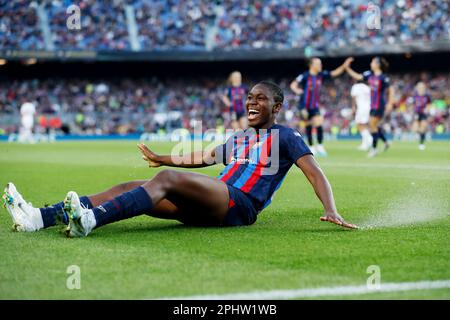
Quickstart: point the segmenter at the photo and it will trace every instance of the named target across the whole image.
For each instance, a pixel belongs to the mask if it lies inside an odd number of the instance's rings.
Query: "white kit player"
[[[355,121],[357,125],[358,130],[361,135],[362,139],[362,143],[358,148],[358,150],[367,151],[372,144],[372,137],[368,128],[368,124],[370,115],[370,95],[371,91],[369,86],[362,82],[358,82],[353,85],[351,89],[352,105],[353,114],[355,115]]]
[[[19,133],[18,141],[23,143],[27,142],[34,143],[33,130],[34,122],[34,118],[36,111],[35,104],[28,102],[24,102],[20,108],[21,120],[21,127]]]

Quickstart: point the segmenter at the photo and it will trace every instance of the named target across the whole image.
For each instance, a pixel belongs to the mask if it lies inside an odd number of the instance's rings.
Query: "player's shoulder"
[[[296,77],[296,79],[299,83],[300,82],[304,79],[308,78],[309,74],[309,72],[307,71],[305,71],[301,73]]]
[[[369,77],[373,74],[371,70],[368,70],[363,72],[363,77],[367,78],[368,77]]]
[[[279,134],[279,136],[281,140],[292,139],[298,138],[303,139],[303,138],[300,132],[296,130],[282,125],[277,124],[272,127],[272,130],[277,130]]]

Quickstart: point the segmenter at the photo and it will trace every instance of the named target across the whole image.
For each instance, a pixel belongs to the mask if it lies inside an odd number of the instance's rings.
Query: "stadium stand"
[[[155,0],[150,3],[142,0],[130,1],[83,0],[78,2],[81,12],[81,30],[66,31],[66,10],[72,1],[55,0],[43,2],[15,0],[11,1],[1,0],[0,40],[1,48],[32,49],[125,50],[150,51],[159,50],[250,49],[269,48],[280,49],[312,47],[318,50],[345,48],[349,46],[374,47],[384,44],[392,45],[400,43],[429,42],[449,39],[450,21],[449,17],[450,5],[448,1],[408,0],[385,0],[381,8],[383,19],[383,32],[359,27],[367,17],[367,1],[282,0],[261,0],[257,1],[243,0],[214,1],[194,0]],[[46,27],[50,30],[49,39],[44,41]],[[43,17],[38,19],[39,8]],[[130,32],[135,27],[136,33]]]
[[[37,106],[38,114],[50,117],[61,117],[63,122],[71,125],[71,132],[78,133],[98,134],[154,132],[162,128],[186,128],[192,130],[196,122],[202,120],[204,128],[213,128],[229,120],[224,116],[226,108],[221,101],[220,96],[225,90],[223,79],[191,79],[185,78],[166,82],[157,78],[136,79],[132,78],[108,79],[95,81],[84,79],[53,79],[15,81],[11,84],[0,83],[2,87],[9,89],[0,91],[0,113],[8,115],[17,120],[4,129],[8,132],[15,132],[19,123],[18,111],[21,103],[32,100]],[[408,105],[408,98],[414,94],[414,85],[420,79],[428,82],[435,107],[432,114],[432,126],[434,131],[441,125],[445,132],[450,132],[449,112],[447,106],[450,106],[450,78],[444,74],[434,75],[424,73],[414,74],[393,75],[392,80],[398,90],[396,110],[391,117],[391,127],[406,131],[410,125],[412,117],[411,109]],[[349,94],[352,83],[346,76],[329,82],[325,85],[320,104],[326,109],[324,128],[328,132],[350,133],[351,121],[346,112],[351,108]],[[275,80],[283,85],[286,95],[286,104],[278,121],[294,127],[298,120],[296,110],[298,98],[288,88],[290,79],[284,78]],[[180,116],[170,122],[155,115],[179,111]]]

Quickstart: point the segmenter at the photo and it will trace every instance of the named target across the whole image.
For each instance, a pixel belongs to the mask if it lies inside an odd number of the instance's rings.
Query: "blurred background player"
[[[391,86],[389,77],[386,76],[384,72],[388,70],[388,62],[383,58],[375,57],[371,60],[370,67],[372,69],[361,74],[351,69],[350,65],[347,66],[347,71],[351,77],[359,81],[363,80],[367,82],[371,90],[370,109],[369,127],[372,135],[372,147],[369,152],[368,157],[374,157],[377,153],[377,144],[379,137],[385,144],[384,150],[389,149],[389,144],[380,125],[380,123],[386,115],[390,114],[393,107],[394,99],[394,88]],[[350,57],[350,63],[354,60]]]
[[[34,143],[33,131],[34,121],[34,116],[36,112],[36,109],[34,104],[30,102],[24,102],[21,106],[20,110],[21,118],[21,126],[19,132],[18,141],[22,143]]]
[[[247,92],[247,88],[242,83],[242,76],[239,71],[235,71],[230,74],[228,81],[229,85],[226,92],[222,97],[223,102],[229,109],[230,115],[231,125],[234,130],[247,128],[247,115],[245,109],[245,101]]]
[[[427,115],[431,102],[431,97],[427,92],[427,88],[424,82],[418,82],[416,86],[416,93],[413,97],[414,115],[414,123],[413,125],[414,131],[418,132],[420,136],[420,140],[419,149],[421,150],[425,150],[425,145],[424,145],[426,133],[428,125]]]
[[[296,79],[291,82],[290,87],[294,93],[300,96],[299,107],[302,118],[308,121],[306,128],[306,132],[309,144],[313,153],[322,156],[326,156],[327,154],[323,145],[323,118],[319,107],[320,101],[320,93],[324,80],[341,75],[345,71],[346,67],[350,62],[349,60],[331,72],[322,69],[322,62],[320,58],[314,57],[308,61],[309,70],[299,75]],[[317,140],[317,148],[314,147],[314,142],[312,134],[313,126],[316,130]]]
[[[357,81],[351,88],[352,106],[352,111],[355,116],[355,121],[357,125],[358,130],[362,138],[362,142],[358,149],[364,151],[368,151],[372,143],[372,137],[368,128],[369,119],[370,115],[370,87],[361,81]]]

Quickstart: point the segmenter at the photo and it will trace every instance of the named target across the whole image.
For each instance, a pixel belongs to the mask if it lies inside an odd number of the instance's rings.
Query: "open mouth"
[[[254,109],[249,109],[248,112],[248,120],[253,120],[257,118],[260,113],[258,110]]]

